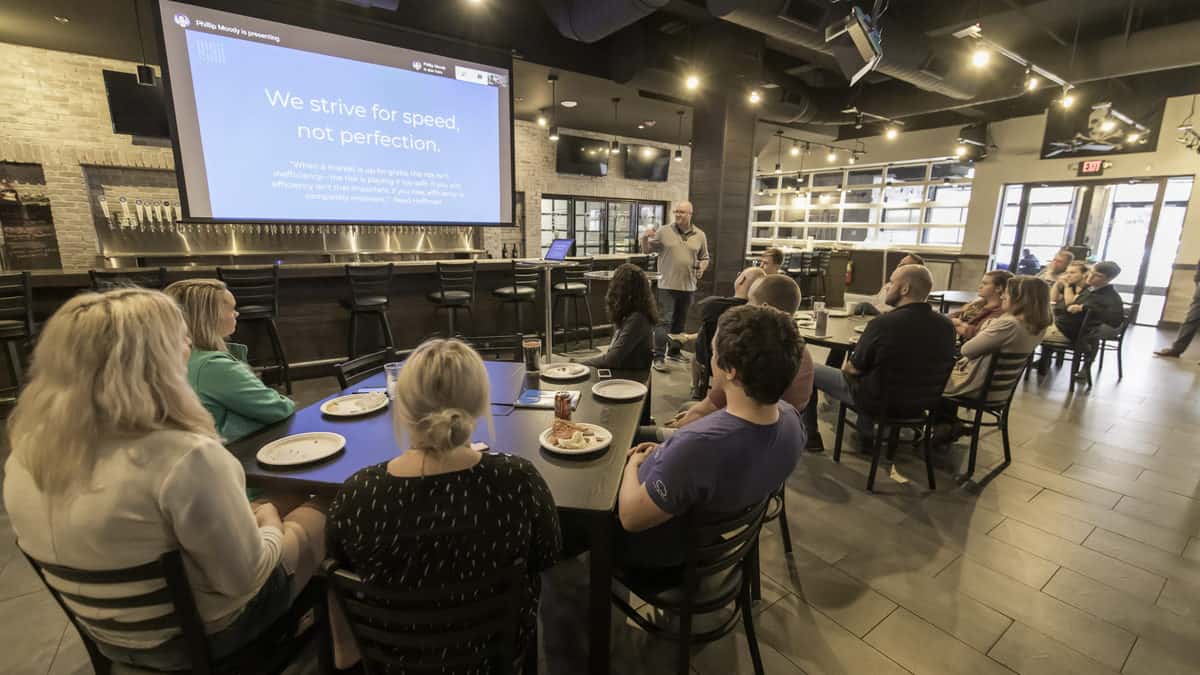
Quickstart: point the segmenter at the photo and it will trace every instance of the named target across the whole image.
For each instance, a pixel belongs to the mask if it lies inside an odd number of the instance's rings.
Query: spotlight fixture
[[[762,98],[761,93],[756,89],[751,90],[748,96],[748,100],[750,104],[755,105],[761,102]]]
[[[1100,126],[1100,130],[1106,132],[1110,132],[1116,129],[1117,123],[1113,118],[1107,118],[1102,122]]]
[[[1065,109],[1070,108],[1075,102],[1075,97],[1070,86],[1065,86],[1061,97],[1059,101],[1060,106]]]
[[[688,74],[685,79],[684,83],[687,90],[693,91],[699,88],[700,84],[700,78],[695,74]]]
[[[899,136],[899,131],[897,127],[893,126],[889,126],[885,131],[885,138],[888,140],[894,140]]]
[[[1031,67],[1027,67],[1025,73],[1025,81],[1024,86],[1026,90],[1032,92],[1037,90],[1040,85],[1040,80],[1038,76],[1034,74]]]
[[[850,156],[848,159],[848,163],[852,165],[857,163],[857,162],[863,155],[863,153],[857,150],[851,152]]]
[[[545,116],[544,112],[540,111],[536,119],[536,122],[539,127],[546,127],[548,123],[547,117]]]
[[[558,126],[557,125],[549,127],[549,141],[555,142],[559,140],[559,133]]]
[[[967,147],[963,145],[957,145],[954,151],[956,157],[962,158],[966,156],[968,151]]]
[[[780,174],[782,172],[781,163],[777,162],[774,169],[774,173],[776,174]]]
[[[991,55],[990,51],[980,45],[973,52],[971,58],[972,65],[976,68],[983,68],[989,63]]]
[[[70,22],[70,18],[65,16],[57,15],[53,16],[54,21],[55,21],[61,24],[66,24]]]
[[[831,149],[828,153],[826,157],[827,161],[830,163],[836,162],[837,158],[836,150]]]
[[[954,154],[957,159],[964,162],[968,161],[972,162],[986,158],[988,154],[987,123],[977,123],[960,128],[957,138],[957,144],[954,150]]]
[[[1142,140],[1142,135],[1138,132],[1130,132],[1126,137],[1126,141],[1129,143],[1136,143]]]
[[[800,153],[800,148],[797,142],[793,141],[793,144],[788,153],[792,156],[798,156]]]
[[[682,162],[683,157],[681,149],[677,148],[674,152],[674,161],[678,162]]]

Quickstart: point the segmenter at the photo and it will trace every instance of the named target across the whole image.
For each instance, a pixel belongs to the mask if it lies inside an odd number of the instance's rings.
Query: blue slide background
[[[213,217],[245,219],[452,222],[501,223],[499,160],[499,96],[508,94],[505,89],[461,82],[450,78],[188,30],[188,49]],[[272,171],[290,169],[290,161],[426,171],[449,174],[448,182],[461,183],[465,199],[448,199],[441,205],[348,202],[305,199],[302,191],[272,189]],[[341,129],[429,139],[437,143],[440,153],[360,145],[340,146],[336,134]],[[457,117],[458,132],[432,127],[414,128],[397,121],[375,120],[369,111],[372,103],[396,110]],[[367,106],[365,119],[309,111],[308,100],[322,97]],[[270,105],[263,89],[288,91],[304,100],[304,111]],[[298,139],[296,125],[334,128],[334,143]],[[214,63],[198,54],[199,42],[216,43],[224,53],[224,63]]]

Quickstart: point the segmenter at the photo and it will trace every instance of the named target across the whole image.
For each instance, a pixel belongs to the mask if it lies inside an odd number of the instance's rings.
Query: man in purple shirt
[[[684,549],[683,515],[695,509],[706,514],[734,514],[765,499],[785,481],[797,463],[805,438],[800,412],[780,399],[796,375],[803,357],[803,347],[792,317],[770,307],[745,305],[727,310],[719,319],[713,341],[712,376],[722,382],[727,399],[725,408],[681,429],[663,444],[642,443],[630,450],[618,498],[618,514],[623,531],[617,558],[629,567],[667,567],[682,564]]]

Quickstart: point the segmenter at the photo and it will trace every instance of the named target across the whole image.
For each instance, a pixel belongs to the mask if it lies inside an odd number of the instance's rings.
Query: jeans
[[[1200,327],[1200,283],[1197,283],[1195,292],[1192,299],[1188,312],[1180,328],[1176,339],[1172,347],[1173,352],[1182,354],[1187,349]]]
[[[832,398],[849,405],[855,405],[854,395],[849,383],[846,379],[844,372],[837,368],[822,364],[814,364],[814,388]],[[818,396],[812,396],[803,412],[803,416],[808,439],[820,439],[817,421]],[[868,438],[873,436],[874,425],[869,417],[859,411],[856,423],[861,437]]]
[[[669,333],[678,334],[684,331],[688,311],[692,300],[693,292],[663,289],[659,288],[657,292],[658,309],[660,317],[659,324],[655,327],[653,345],[653,356],[656,360],[664,357],[667,352],[667,337]]]

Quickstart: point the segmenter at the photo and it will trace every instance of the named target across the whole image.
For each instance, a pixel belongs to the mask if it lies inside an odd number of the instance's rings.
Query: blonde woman
[[[214,419],[219,433],[226,442],[236,441],[270,424],[289,417],[295,410],[294,402],[264,384],[251,370],[246,360],[248,351],[244,345],[225,341],[235,331],[237,318],[236,301],[223,282],[212,279],[190,279],[170,284],[164,291],[179,304],[191,332],[193,348],[188,364],[188,381]]]
[[[162,293],[141,288],[77,295],[57,311],[47,323],[34,353],[29,384],[20,396],[8,426],[12,454],[5,464],[4,501],[21,548],[40,562],[86,570],[120,569],[146,564],[172,549],[181,551],[198,610],[208,630],[216,659],[246,644],[283,613],[307,583],[324,555],[324,516],[312,507],[299,507],[284,520],[270,503],[252,511],[244,496],[245,478],[241,463],[222,447],[213,422],[187,383],[188,330],[178,306]],[[162,670],[188,669],[191,663],[178,630],[112,631],[88,623],[89,618],[128,622],[150,619],[167,612],[114,607],[105,611],[73,606],[104,653],[116,661]],[[148,592],[144,583],[106,589],[130,597]],[[64,584],[63,592],[79,592],[73,584]]]
[[[961,348],[962,357],[951,374],[945,392],[950,395],[964,395],[978,390],[985,378],[989,357],[997,353],[1031,353],[1041,341],[1052,321],[1048,286],[1037,277],[1021,275],[1010,278],[1001,295],[1002,314],[988,322],[972,339],[966,341]]]
[[[540,572],[553,564],[561,545],[556,507],[544,481],[529,461],[509,455],[478,451],[470,445],[477,419],[489,415],[489,383],[482,359],[468,346],[456,340],[432,340],[419,346],[404,364],[393,392],[393,411],[397,442],[404,452],[394,459],[359,471],[342,486],[330,509],[329,532],[330,556],[357,572],[367,583],[397,590],[411,590],[463,583],[511,565],[518,559],[527,560],[527,578],[518,637],[522,646],[535,634]],[[338,634],[337,666],[343,669],[356,661],[343,635]]]

